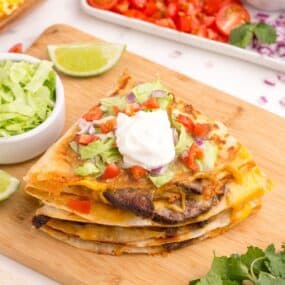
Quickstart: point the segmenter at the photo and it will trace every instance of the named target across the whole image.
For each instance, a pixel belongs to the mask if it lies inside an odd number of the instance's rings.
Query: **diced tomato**
[[[145,6],[144,11],[144,12],[147,17],[152,17],[157,11],[158,10],[157,7],[155,0],[150,0],[148,1],[147,2]]]
[[[206,14],[211,15],[212,15],[218,12],[221,7],[222,3],[222,0],[204,0],[203,10]]]
[[[107,121],[99,125],[99,127],[102,133],[108,133],[112,131],[116,128],[116,120],[115,118],[113,119],[107,120]]]
[[[147,101],[142,104],[145,108],[150,109],[156,109],[160,107],[156,98],[152,97],[151,98],[147,100]]]
[[[76,138],[76,142],[77,140],[78,144],[84,145],[88,145],[90,143],[95,141],[99,139],[99,137],[98,136],[94,136],[86,134],[80,134],[82,135],[78,135]]]
[[[134,9],[130,9],[128,10],[123,14],[126,16],[132,18],[141,19],[139,20],[144,20],[146,19],[145,15],[142,11]]]
[[[9,48],[8,52],[11,53],[23,53],[23,45],[22,43],[18,43]]]
[[[178,15],[177,23],[177,27],[180,31],[190,33],[192,29],[192,21],[193,17],[182,12],[179,12]]]
[[[216,25],[220,32],[227,36],[230,35],[231,31],[241,25],[250,21],[250,16],[248,12],[243,6],[238,4],[233,3],[224,6],[220,9],[217,15],[216,20]]]
[[[70,199],[68,202],[68,206],[69,208],[78,212],[86,214],[90,213],[92,204],[91,205],[91,201],[87,198],[82,198],[84,199]]]
[[[167,13],[168,17],[173,18],[173,19],[176,18],[177,15],[179,10],[179,7],[177,2],[170,2],[167,7]]]
[[[159,25],[160,26],[172,29],[176,29],[176,26],[174,22],[171,18],[162,18],[164,19],[159,19],[155,20],[155,24]]]
[[[199,123],[195,124],[193,132],[194,135],[200,137],[206,137],[210,131],[210,126],[208,124],[202,123]]]
[[[103,115],[103,111],[97,106],[95,107],[90,110],[84,115],[83,114],[83,118],[87,121],[90,121],[97,120],[101,119]]]
[[[138,166],[134,166],[130,168],[131,173],[133,178],[136,180],[138,180],[146,176],[147,172],[147,170],[142,167]]]
[[[113,111],[115,115],[118,115],[121,111],[117,106],[113,106]]]
[[[108,10],[112,9],[116,4],[117,4],[118,0],[87,0],[87,2],[90,6],[101,9]]]
[[[107,166],[102,176],[103,179],[111,179],[117,177],[120,173],[120,169],[116,164],[112,163],[108,165]]]
[[[122,14],[126,13],[126,12],[129,8],[130,5],[129,0],[119,0],[118,2],[113,8],[114,11],[119,13]]]
[[[199,149],[198,145],[194,142],[191,146],[188,151],[187,156],[181,158],[182,161],[187,167],[193,171],[197,171],[198,170],[198,166],[196,162],[196,159],[199,159],[203,157],[203,153],[201,149]]]
[[[191,118],[188,117],[181,114],[179,114],[177,118],[177,122],[178,122],[185,126],[185,127],[191,134],[193,131],[195,126]]]
[[[147,0],[130,0],[131,6],[134,8],[139,9],[143,9],[145,6],[147,2]]]

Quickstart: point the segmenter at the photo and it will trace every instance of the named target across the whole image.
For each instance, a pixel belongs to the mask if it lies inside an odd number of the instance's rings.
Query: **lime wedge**
[[[18,179],[1,170],[0,171],[0,201],[4,200],[10,197],[19,187],[20,182],[19,181]]]
[[[125,49],[125,45],[113,44],[83,43],[79,44],[57,45],[48,45],[48,52],[51,59],[58,70],[68,75],[81,77],[94,76],[99,75],[107,71],[113,67],[119,60],[123,53]]]

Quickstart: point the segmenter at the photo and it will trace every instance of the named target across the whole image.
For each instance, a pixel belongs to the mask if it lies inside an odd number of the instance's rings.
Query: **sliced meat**
[[[39,216],[34,216],[32,220],[32,224],[38,229],[45,225],[49,220],[50,218],[48,216],[42,215],[37,215]]]
[[[188,219],[194,218],[207,211],[212,207],[216,199],[214,198],[210,198],[212,199],[198,201],[194,200],[186,200],[186,204],[185,211],[183,212],[179,212],[166,208],[156,211],[154,215],[153,220],[159,223],[172,224],[180,223]]]
[[[132,211],[136,214],[145,218],[149,218],[153,216],[154,206],[152,200],[152,193],[146,190],[127,188],[126,189],[108,190],[103,193],[104,196],[110,203],[119,208]]]

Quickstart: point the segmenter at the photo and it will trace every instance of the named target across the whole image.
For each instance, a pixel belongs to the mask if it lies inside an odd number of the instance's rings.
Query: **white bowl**
[[[247,0],[247,2],[256,8],[267,11],[276,11],[285,10],[285,1],[283,0]]]
[[[58,139],[63,129],[65,120],[65,110],[64,91],[62,83],[59,77],[56,75],[56,99],[54,108],[50,115],[42,124],[31,130],[22,134],[9,137],[0,137],[0,164],[9,164],[23,162],[33,158],[41,154],[52,144]],[[35,63],[41,61],[38,59],[24,54],[8,53],[0,53],[0,61],[6,60],[19,61],[25,61]]]

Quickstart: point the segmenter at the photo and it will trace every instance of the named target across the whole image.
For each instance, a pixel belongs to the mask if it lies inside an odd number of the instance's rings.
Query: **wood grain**
[[[285,239],[285,229],[284,225],[285,215],[285,120],[189,78],[131,53],[125,53],[119,64],[107,74],[97,78],[75,79],[61,75],[64,84],[67,108],[66,129],[70,126],[79,116],[100,98],[109,92],[118,76],[127,68],[129,72],[141,80],[149,80],[158,75],[166,84],[170,88],[174,89],[176,94],[210,116],[226,122],[232,133],[252,151],[258,163],[275,183],[275,188],[264,200],[264,207],[255,215],[225,234],[178,251],[166,256],[125,256],[117,257],[98,255],[76,249],[55,240],[31,228],[31,218],[37,206],[37,202],[20,191],[9,200],[1,204],[0,211],[0,217],[2,225],[0,229],[0,252],[12,258],[65,284],[128,285],[186,285],[189,280],[202,275],[208,270],[215,250],[218,255],[244,251],[247,246],[252,244],[264,247],[272,242],[279,246]],[[46,45],[53,44],[86,41],[97,41],[92,37],[68,26],[55,25],[45,31],[29,50],[29,54],[42,58],[47,58]],[[26,163],[3,168],[20,178],[36,160]]]
[[[0,18],[0,31],[1,31],[8,26],[7,25],[16,19],[21,15],[25,14],[26,13],[42,1],[43,0],[25,0],[23,4],[11,14],[2,18]]]

